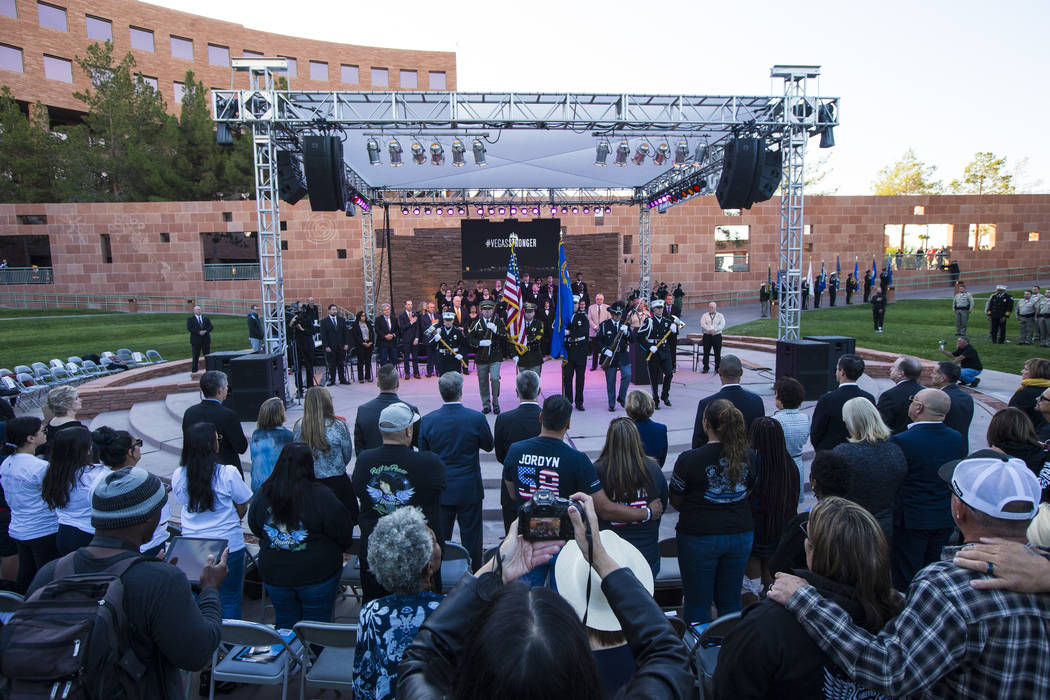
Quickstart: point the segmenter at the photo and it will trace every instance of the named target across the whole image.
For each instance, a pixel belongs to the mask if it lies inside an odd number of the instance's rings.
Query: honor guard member
[[[986,302],[985,311],[989,321],[990,340],[994,343],[1002,344],[1006,342],[1006,323],[1014,306],[1014,300],[1006,291],[1006,286],[1001,284],[996,286],[996,291]]]
[[[495,302],[490,299],[480,301],[480,316],[472,325],[469,332],[470,344],[475,347],[475,360],[484,414],[499,414],[500,369],[507,332],[503,321],[494,315]]]
[[[541,375],[543,360],[542,344],[544,332],[543,323],[535,318],[536,307],[534,303],[529,302],[524,304],[524,316],[526,327],[526,343],[527,349],[523,352],[519,351],[518,355],[515,359],[518,373],[527,370],[533,371]]]
[[[615,410],[614,401],[624,407],[632,376],[630,353],[631,331],[624,315],[625,304],[617,300],[609,309],[611,317],[600,324],[595,336],[600,346],[600,362],[606,376],[608,407],[610,412]],[[616,374],[619,369],[621,379],[619,393],[616,392]]]
[[[670,347],[666,340],[678,329],[672,320],[665,315],[664,302],[660,298],[651,302],[652,314],[639,328],[636,335],[640,351],[646,353],[655,408],[660,409],[658,398],[662,398],[664,405],[670,406],[669,393],[673,371]],[[662,394],[660,390],[662,383]]]
[[[1036,313],[1033,323],[1033,344],[1038,346],[1043,344],[1045,340],[1045,336],[1039,322],[1039,316],[1041,305],[1045,297],[1042,293],[1039,285],[1033,285],[1031,289],[1032,293],[1032,299]]]
[[[972,295],[967,291],[965,283],[960,283],[954,296],[953,301],[953,308],[955,315],[957,336],[965,336],[967,332],[968,320],[970,314],[974,306],[974,301]]]
[[[461,372],[463,368],[463,351],[466,345],[466,339],[461,329],[455,325],[456,315],[451,311],[444,311],[442,315],[443,325],[435,330],[430,341],[430,346],[437,355],[437,371],[439,377],[446,372],[454,371]]]
[[[573,298],[575,310],[565,331],[565,342],[567,361],[562,365],[563,393],[569,400],[573,401],[577,410],[584,411],[583,394],[587,361],[590,355],[589,342],[589,323],[587,318],[585,302],[577,295]],[[575,374],[575,393],[573,393],[573,378]]]
[[[1042,295],[1039,304],[1037,314],[1037,320],[1041,339],[1039,344],[1043,347],[1050,347],[1050,289],[1046,294]]]
[[[1033,300],[1031,290],[1025,290],[1023,298],[1017,301],[1016,308],[1020,334],[1019,345],[1028,345],[1032,344],[1032,336],[1035,324],[1037,309],[1037,305]]]

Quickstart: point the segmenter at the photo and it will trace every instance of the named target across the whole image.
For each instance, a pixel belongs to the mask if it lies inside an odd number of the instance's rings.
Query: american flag
[[[514,249],[512,244],[509,264],[503,290],[503,299],[506,303],[507,308],[506,315],[508,338],[509,342],[521,351],[525,351],[527,347],[526,340],[526,327],[524,316],[522,296],[519,284],[519,272]]]

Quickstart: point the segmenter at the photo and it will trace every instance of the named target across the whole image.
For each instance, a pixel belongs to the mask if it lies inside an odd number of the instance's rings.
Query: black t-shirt
[[[385,444],[380,447],[363,451],[357,458],[352,478],[353,489],[361,505],[359,525],[362,539],[362,553],[367,551],[367,539],[374,528],[379,518],[403,506],[417,506],[421,509],[431,529],[439,532],[439,497],[446,484],[445,466],[437,455],[428,451],[417,452],[406,446]]]
[[[592,495],[603,487],[591,461],[585,454],[570,447],[562,441],[554,438],[538,436],[513,444],[509,449],[504,460],[503,480],[516,484],[517,499],[520,503],[529,500],[537,489],[545,488],[555,492],[561,498],[568,498],[577,491]]]
[[[669,493],[682,496],[683,500],[678,509],[680,513],[677,531],[683,534],[698,536],[732,534],[753,531],[753,521],[748,493],[753,489],[756,479],[753,468],[747,466],[742,473],[742,480],[736,484],[729,481],[720,443],[709,443],[699,448],[681,453],[675,462]],[[749,464],[755,464],[755,456],[749,455]]]
[[[658,558],[658,544],[660,520],[655,518],[645,523],[639,521],[628,523],[607,521],[599,518],[599,529],[610,529],[637,548],[646,556]],[[639,492],[635,498],[626,500],[615,499],[607,492],[610,500],[630,507],[639,508],[647,505],[654,500],[660,499],[666,511],[668,496],[668,486],[667,481],[657,462],[649,458],[646,462],[646,467],[652,487],[651,493]],[[603,469],[598,475],[603,476]]]
[[[967,345],[962,348],[953,350],[951,354],[956,357],[962,355],[961,367],[967,369],[982,370],[983,368],[978,356],[978,353],[972,345]]]

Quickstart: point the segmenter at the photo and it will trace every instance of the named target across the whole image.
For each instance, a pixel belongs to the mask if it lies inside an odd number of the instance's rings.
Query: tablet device
[[[209,556],[214,556],[214,561],[218,562],[223,551],[227,548],[228,540],[220,539],[177,536],[173,538],[164,560],[170,564],[173,560],[177,560],[174,565],[185,573],[188,580],[191,584],[198,584],[201,572],[206,563]]]

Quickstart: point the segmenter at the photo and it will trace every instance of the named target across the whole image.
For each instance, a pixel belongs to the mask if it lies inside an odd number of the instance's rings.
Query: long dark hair
[[[215,444],[217,436],[215,425],[207,422],[199,422],[191,426],[184,434],[180,463],[186,470],[186,485],[188,496],[188,511],[198,513],[212,510],[215,503],[215,495],[213,484],[216,472],[218,456]]]
[[[722,448],[722,452],[727,464],[727,473],[730,483],[735,485],[741,482],[744,470],[748,465],[748,446],[746,436],[745,422],[742,413],[731,403],[723,398],[713,402],[707,406],[704,415],[710,427],[717,432]]]
[[[31,416],[19,416],[5,423],[5,435],[2,456],[6,457],[13,454],[26,443],[29,437],[36,435],[43,424],[42,419]]]
[[[459,700],[477,700],[495,698],[502,700],[600,700],[604,695],[583,625],[567,602],[551,589],[539,587],[531,588],[516,582],[501,588],[494,596],[479,620],[457,673],[453,696]]]
[[[274,466],[272,473],[260,487],[260,493],[267,499],[274,523],[290,528],[297,527],[306,508],[306,499],[307,485],[315,481],[313,452],[305,442],[293,442],[284,446]]]
[[[113,469],[117,469],[125,466],[128,456],[134,445],[134,438],[126,431],[114,429],[108,426],[101,426],[92,433],[93,445],[96,459],[102,464]]]
[[[41,496],[51,509],[62,508],[69,504],[70,494],[86,467],[92,466],[91,433],[85,428],[75,427],[58,431],[53,438],[50,454],[50,462],[42,481]]]
[[[610,422],[602,452],[594,464],[596,471],[600,474],[604,488],[610,499],[619,502],[631,502],[638,498],[640,493],[645,494],[648,501],[655,496],[653,483],[647,466],[652,459],[645,455],[640,436],[634,423],[630,418],[620,417]]]
[[[796,515],[800,486],[800,477],[796,464],[787,451],[783,429],[779,421],[769,417],[760,417],[753,422],[749,431],[750,446],[758,454],[760,475],[751,498],[761,515],[755,522],[755,539],[761,541],[778,540],[787,521]]]

